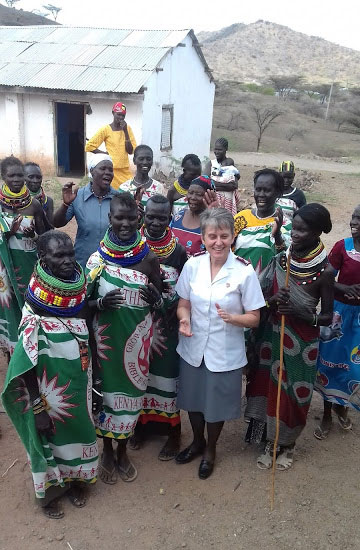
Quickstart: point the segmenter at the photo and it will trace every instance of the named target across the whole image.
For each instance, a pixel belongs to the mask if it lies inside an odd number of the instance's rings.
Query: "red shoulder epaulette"
[[[236,256],[236,259],[241,262],[245,265],[249,265],[250,263],[251,262],[239,256]]]
[[[208,251],[205,250],[201,251],[197,253],[193,254],[192,258],[193,257],[196,257],[206,254],[206,252]]]

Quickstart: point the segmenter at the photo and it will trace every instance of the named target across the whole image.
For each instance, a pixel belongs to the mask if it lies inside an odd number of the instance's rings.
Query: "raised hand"
[[[205,195],[204,196],[203,201],[207,209],[208,208],[216,208],[220,206],[217,196],[215,191],[209,189],[205,191]]]
[[[184,336],[186,337],[190,337],[194,334],[191,332],[191,328],[190,321],[187,319],[181,319],[179,322],[179,333]]]
[[[120,129],[124,131],[127,129],[127,124],[125,120],[121,120],[119,124]]]
[[[21,223],[23,220],[23,216],[19,215],[17,215],[14,219],[11,225],[10,230],[10,234],[12,235],[16,234],[19,230]]]
[[[74,201],[77,195],[78,189],[76,185],[73,189],[74,183],[72,182],[67,182],[63,187],[62,192],[63,200],[64,204],[69,205]]]
[[[275,219],[274,224],[272,230],[272,236],[275,238],[280,235],[281,228],[283,224],[283,213],[282,209],[279,207],[277,208],[276,209],[274,219]]]

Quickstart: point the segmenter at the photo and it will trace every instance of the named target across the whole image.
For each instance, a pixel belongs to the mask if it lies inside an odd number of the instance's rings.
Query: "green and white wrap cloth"
[[[37,258],[35,242],[33,238],[24,236],[23,230],[31,225],[33,221],[33,216],[24,216],[18,232],[7,240],[5,234],[9,231],[15,216],[14,214],[7,212],[0,211],[0,347],[11,354],[13,353],[15,345],[18,339],[18,328],[21,318],[21,311],[24,304],[24,294],[30,279]]]
[[[176,351],[178,343],[178,325],[175,321],[165,330],[157,320],[154,324],[154,335],[152,347],[152,357],[150,363],[148,387],[144,399],[143,409],[139,421],[143,424],[150,422],[162,422],[174,426],[180,424],[180,412],[176,404],[179,373],[179,357]],[[175,291],[175,287],[179,276],[179,271],[174,267],[161,263],[160,268],[163,274],[164,280],[168,288],[163,292],[164,308],[168,312],[177,308],[178,297]],[[175,319],[177,314],[173,311]]]
[[[88,342],[88,329],[84,319],[76,318],[62,318],[39,316],[26,304],[24,308],[20,327],[20,336],[10,362],[2,395],[3,404],[25,447],[32,473],[36,497],[43,498],[47,488],[53,485],[63,486],[66,482],[74,480],[95,483],[98,465],[98,450],[95,429],[91,414],[92,394],[91,366],[86,370],[82,370],[79,349],[79,341]],[[35,370],[41,395],[46,404],[46,410],[54,422],[55,432],[53,436],[47,438],[39,434],[35,426],[35,419],[30,402],[28,391],[21,376],[34,368]]]
[[[139,289],[148,283],[148,277],[141,272],[112,263],[104,261],[99,252],[95,252],[89,259],[86,268],[89,298],[94,299],[101,298],[114,289],[122,289],[125,301],[120,308],[100,311],[95,315],[94,328],[99,363],[101,371],[103,402],[103,409],[95,418],[96,431],[99,436],[117,439],[125,439],[131,436],[143,407],[143,399],[148,384],[149,362],[149,354],[153,336],[153,323],[149,306],[142,300]]]

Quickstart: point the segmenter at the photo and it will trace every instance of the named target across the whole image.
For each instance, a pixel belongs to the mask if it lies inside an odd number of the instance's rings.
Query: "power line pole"
[[[328,116],[331,99],[333,90],[335,75],[334,73],[330,89],[328,102],[327,105],[325,117],[325,121],[327,120]]]

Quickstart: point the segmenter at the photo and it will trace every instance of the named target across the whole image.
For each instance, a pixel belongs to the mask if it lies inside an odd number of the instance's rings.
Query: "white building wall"
[[[54,173],[55,143],[54,134],[54,118],[52,101],[46,95],[30,94],[23,94],[23,124],[24,144],[23,159],[27,161],[37,162],[41,167],[44,173]]]
[[[185,47],[177,47],[168,54],[160,65],[163,71],[154,72],[147,82],[143,106],[143,126],[142,141],[153,147],[155,163],[166,173],[172,167],[179,167],[173,159],[180,159],[188,153],[196,153],[202,160],[209,155],[213,113],[213,106],[215,90],[215,84],[211,82],[198,55],[193,46],[191,37],[187,36],[183,42]],[[172,151],[160,152],[162,105],[174,105]]]
[[[0,158],[11,155],[18,156],[22,155],[24,146],[23,139],[23,107],[22,96],[18,94],[9,92],[7,93],[0,94]]]
[[[91,103],[92,115],[85,115],[85,136],[90,139],[100,127],[112,121],[112,106],[116,100],[110,99],[94,98],[86,94],[82,97],[61,93],[51,96],[39,93],[23,94],[10,94],[0,93],[0,127],[8,130],[0,132],[0,159],[12,154],[19,157],[25,161],[31,161],[39,163],[45,173],[54,174],[56,169],[55,102]],[[128,99],[119,97],[118,101],[123,101],[127,107],[127,120],[132,129],[139,144],[141,140],[142,124],[142,98]]]

